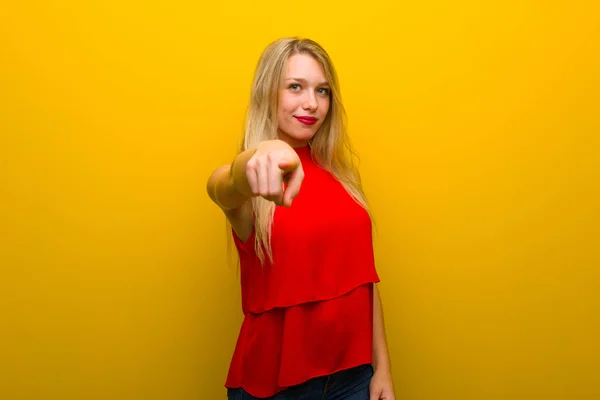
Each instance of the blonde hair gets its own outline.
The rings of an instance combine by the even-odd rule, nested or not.
[[[330,172],[343,186],[353,199],[369,212],[366,196],[363,192],[359,173],[353,159],[356,155],[350,143],[346,126],[346,114],[342,102],[337,74],[328,53],[317,43],[313,40],[295,37],[278,39],[272,43],[263,51],[256,68],[251,90],[251,97],[247,111],[245,130],[240,151],[256,148],[261,141],[277,139],[277,113],[280,87],[282,83],[287,62],[290,56],[297,54],[306,54],[311,56],[321,64],[330,87],[330,107],[327,115],[321,126],[310,142],[311,154],[315,161],[324,169]],[[274,203],[261,197],[251,198],[254,217],[255,245],[257,256],[264,263],[265,251],[272,263],[273,259],[271,245],[271,230],[275,207]]]

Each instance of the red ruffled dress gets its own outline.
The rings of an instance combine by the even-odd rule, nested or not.
[[[270,397],[290,386],[297,385],[310,379],[372,362],[373,283],[379,281],[374,261],[371,220],[367,212],[354,201],[332,174],[321,168],[312,158],[308,146],[295,149],[302,163],[305,175],[301,189],[290,208],[276,206],[272,229],[273,264],[267,260],[262,267],[254,249],[254,233],[244,243],[232,232],[240,258],[243,321],[225,384],[227,388],[242,388],[254,397]]]

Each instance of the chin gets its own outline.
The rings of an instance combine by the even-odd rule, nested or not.
[[[280,131],[279,133],[279,137],[281,138],[286,137],[295,141],[307,141],[313,138],[315,134],[316,133],[311,130],[312,131],[303,130],[305,131],[294,131],[290,132]]]
[[[301,140],[309,140],[316,134],[313,132],[299,132],[301,133],[293,134],[290,136],[294,138],[294,139]]]
[[[287,121],[284,123],[280,123],[278,129],[279,134],[290,138],[297,141],[307,141],[313,138],[313,137],[322,125],[322,121],[320,121],[316,124],[312,125],[304,125],[299,122],[295,120],[293,121]]]

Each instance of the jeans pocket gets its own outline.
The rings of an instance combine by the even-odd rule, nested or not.
[[[237,388],[231,389],[233,388],[228,388],[227,391],[227,396],[228,400],[243,400],[243,391],[241,388]]]
[[[358,377],[358,379],[370,379],[373,375],[374,371],[372,365],[370,364],[364,364],[353,368],[352,372],[354,376]]]
[[[370,364],[366,364],[362,367],[364,367],[363,372],[362,370],[361,376],[365,378],[363,379],[370,381],[374,374],[374,369],[372,365]]]

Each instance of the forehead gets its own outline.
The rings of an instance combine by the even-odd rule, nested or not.
[[[319,61],[307,54],[294,54],[288,58],[285,74],[286,78],[297,77],[309,80],[318,80],[320,81],[325,80],[325,72]]]

